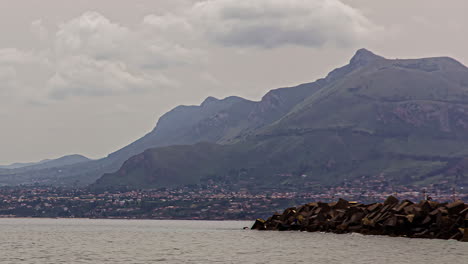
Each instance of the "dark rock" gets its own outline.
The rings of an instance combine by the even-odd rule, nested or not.
[[[358,212],[354,214],[353,214],[348,222],[348,224],[357,224],[361,223],[361,222],[365,215],[363,212]]]
[[[362,225],[367,226],[375,227],[373,226],[375,226],[375,222],[372,220],[366,217],[362,219]]]
[[[260,219],[257,219],[251,229],[254,230],[266,230],[266,224],[265,226],[266,221],[262,219],[258,218]]]
[[[349,202],[346,200],[340,198],[336,204],[332,206],[330,206],[334,209],[345,209],[349,208]]]
[[[374,203],[376,204],[369,205],[367,208],[367,209],[369,212],[373,212],[376,211],[376,210],[381,208],[383,206],[379,203]]]
[[[462,211],[460,213],[461,216],[468,219],[468,207],[466,208]]]
[[[396,216],[392,216],[392,217],[385,220],[384,225],[386,227],[395,227],[397,224],[397,218]]]
[[[457,200],[459,201],[456,201],[447,205],[446,207],[449,213],[451,214],[455,214],[459,213],[465,209],[465,205],[463,201]]]
[[[384,205],[394,205],[399,203],[399,201],[396,197],[392,196],[390,196],[385,200]]]
[[[468,228],[464,228],[463,231],[463,236],[461,240],[463,242],[468,242]]]
[[[409,223],[413,223],[415,216],[416,215],[409,214],[407,215],[406,216],[406,217]]]
[[[298,207],[292,207],[285,210],[282,214],[276,213],[267,220],[257,219],[252,229],[261,230],[277,230],[281,231],[296,230],[314,232],[320,231],[324,232],[345,233],[354,232],[372,235],[379,235],[400,236],[420,238],[454,239],[468,242],[468,206],[461,201],[448,204],[444,204],[431,201],[421,201],[418,205],[406,200],[399,203],[395,197],[391,196],[383,203],[378,203],[367,205],[349,202],[343,199],[333,203],[311,203]]]
[[[461,232],[457,232],[459,233],[456,233],[451,237],[448,239],[458,240],[462,240],[463,238],[463,234]]]
[[[401,201],[400,205],[396,206],[393,210],[398,213],[403,211],[405,207],[412,205],[413,203],[409,201],[406,200],[402,202]]]
[[[430,216],[426,216],[422,222],[422,225],[427,225],[431,223],[433,221],[431,217]]]
[[[440,212],[441,214],[441,208],[438,208],[434,210],[429,213],[430,216],[435,216],[439,214]]]
[[[429,201],[425,200],[420,202],[418,208],[419,206],[419,208],[422,212],[427,213],[431,212],[433,209]]]

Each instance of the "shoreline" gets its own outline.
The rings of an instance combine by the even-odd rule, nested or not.
[[[18,217],[12,216],[14,217],[8,217],[0,216],[0,220],[5,219],[38,219],[59,220],[77,220],[75,219],[82,220],[137,220],[158,221],[213,221],[213,222],[217,221],[221,222],[225,221],[238,222],[255,222],[255,220],[253,219],[240,220],[238,219],[172,219],[166,218],[162,219],[140,218],[85,218],[59,217],[55,218],[51,217]]]

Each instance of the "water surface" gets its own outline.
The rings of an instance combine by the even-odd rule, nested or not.
[[[398,238],[370,236],[355,234],[342,235],[300,232],[268,232],[241,230],[245,226],[250,226],[252,222],[223,221],[165,221],[143,220],[98,220],[76,219],[0,219],[0,263],[158,263],[325,263],[329,264],[364,263],[410,263],[414,264],[421,263],[429,264],[434,263],[468,264],[468,243],[453,241]]]

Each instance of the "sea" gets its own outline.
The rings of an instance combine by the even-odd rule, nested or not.
[[[208,221],[110,220],[80,219],[35,219],[31,218],[21,219],[7,218],[0,220],[0,263],[94,263],[142,263],[266,263],[270,264],[281,263],[344,264],[348,263],[373,264],[395,263],[428,264],[435,263],[468,264],[468,243],[454,241],[366,236],[358,234],[346,234],[342,235],[323,233],[264,231],[254,231],[243,228],[252,226],[253,222],[245,221]]]

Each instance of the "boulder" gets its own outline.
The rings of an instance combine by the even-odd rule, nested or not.
[[[254,230],[266,230],[266,224],[265,226],[266,221],[262,219],[259,218],[258,220],[257,218],[254,224],[251,229]]]
[[[460,213],[461,216],[467,219],[468,219],[468,207],[466,208],[462,211]]]
[[[274,230],[285,231],[296,230],[314,232],[320,231],[324,232],[345,233],[354,232],[372,235],[384,235],[423,238],[454,239],[468,242],[468,206],[461,201],[458,201],[448,204],[431,201],[422,201],[418,204],[405,200],[400,203],[395,197],[391,196],[382,203],[376,203],[368,205],[356,203],[351,203],[343,199],[333,203],[311,203],[298,207],[292,207],[285,210],[282,214],[276,213],[267,220],[257,219],[251,229],[260,230]]]
[[[384,205],[394,205],[399,203],[399,201],[396,197],[392,196],[390,196],[385,200]]]
[[[350,206],[348,201],[340,198],[336,204],[332,206],[330,206],[334,209],[346,209],[350,207],[348,206]]]
[[[465,209],[465,205],[463,201],[459,200],[452,203],[451,203],[446,206],[448,213],[452,214],[456,214],[459,213]]]
[[[412,225],[413,221],[414,223],[415,215],[409,214],[407,215],[406,216],[408,220],[408,223],[409,221]]]
[[[429,212],[433,211],[433,209],[429,201],[425,200],[423,201],[421,201],[418,206],[421,211],[425,213],[429,213]]]
[[[356,214],[355,212],[347,222],[349,225],[354,224],[360,224],[365,215],[363,212],[356,212]]]
[[[413,203],[407,200],[403,201],[397,206],[395,207],[394,208],[393,210],[398,213],[402,212],[404,209],[404,208],[409,206],[413,204]]]
[[[397,224],[397,217],[395,216],[391,216],[393,217],[387,218],[384,222],[384,227],[395,227]]]
[[[461,240],[463,242],[468,242],[468,228],[464,228],[463,231],[463,236]]]
[[[374,221],[366,217],[362,219],[362,225],[367,226],[371,226],[371,227],[375,226],[375,225]]]
[[[382,204],[378,203],[374,203],[376,204],[372,204],[368,206],[367,205],[367,209],[369,212],[373,212],[381,208],[382,206]]]

